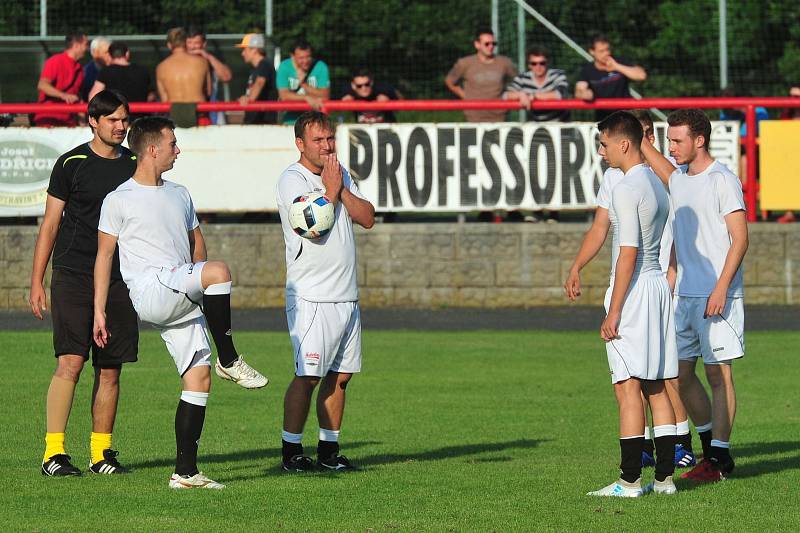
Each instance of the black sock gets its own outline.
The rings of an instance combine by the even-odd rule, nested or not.
[[[203,427],[206,407],[195,405],[180,399],[175,418],[175,429],[177,449],[176,466],[175,473],[186,476],[191,476],[198,473],[197,460],[198,443]]]
[[[643,447],[643,450],[649,454],[650,456],[654,456],[654,444],[653,440],[645,439]]]
[[[692,440],[691,433],[688,433],[684,435],[676,435],[676,443],[681,445],[686,450],[691,452],[693,451],[692,446]]]
[[[632,483],[641,477],[642,462],[641,458],[644,444],[644,437],[629,438],[620,439],[621,460],[620,467],[621,473],[620,478],[627,482]]]
[[[711,450],[712,430],[701,432],[698,434],[700,438],[703,452],[703,456],[707,459],[711,457]]]
[[[218,359],[221,365],[227,368],[231,366],[239,357],[234,346],[231,331],[231,316],[230,293],[226,294],[203,295],[203,310],[206,317],[208,326],[217,349]]]
[[[318,458],[324,460],[339,454],[339,447],[338,442],[328,441],[324,441],[320,440],[318,443],[317,452]]]
[[[724,472],[727,473],[733,470],[734,464],[729,449],[715,446],[711,446],[710,451],[709,460]]]
[[[665,435],[660,437],[655,438],[656,457],[655,474],[655,479],[660,482],[674,473],[674,464],[676,435]]]
[[[301,443],[292,443],[282,440],[282,453],[283,461],[287,462],[296,455],[303,455],[303,447]]]

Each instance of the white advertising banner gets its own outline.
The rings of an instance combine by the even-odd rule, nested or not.
[[[603,170],[602,160],[597,154],[597,132],[592,123],[542,124],[458,124],[341,125],[336,133],[339,158],[351,170],[363,193],[382,211],[411,212],[459,212],[486,209],[581,209],[593,207]],[[231,126],[178,129],[176,135],[181,152],[174,168],[163,176],[188,187],[198,212],[276,211],[275,185],[283,169],[298,159],[292,128],[287,126]],[[0,216],[42,216],[50,174],[59,155],[92,138],[89,128],[1,128],[0,133]],[[713,122],[711,154],[737,173],[739,153],[739,125],[735,122]],[[657,124],[657,145],[664,146],[665,124]]]
[[[339,155],[358,180],[361,191],[382,211],[466,211],[488,209],[584,209],[593,207],[605,167],[597,152],[598,134],[594,123],[573,123],[475,124],[456,123],[452,124],[399,124],[372,126],[350,125],[340,127],[337,137]],[[739,142],[739,124],[735,122],[713,122],[711,154],[738,174]],[[664,147],[666,124],[659,122],[656,126],[657,146]]]

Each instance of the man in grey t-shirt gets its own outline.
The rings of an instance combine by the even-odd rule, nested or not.
[[[517,75],[517,71],[510,59],[494,53],[497,43],[491,29],[481,27],[476,33],[474,43],[476,54],[459,58],[445,78],[445,84],[449,90],[462,99],[498,99],[502,96],[505,86]],[[502,122],[505,118],[506,110],[464,110],[465,118],[470,122]]]

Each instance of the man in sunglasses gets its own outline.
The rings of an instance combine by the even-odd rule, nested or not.
[[[403,99],[403,96],[390,85],[383,83],[376,83],[372,74],[368,69],[359,69],[351,78],[350,86],[346,93],[341,98],[342,101],[375,101],[382,102],[393,100]],[[390,123],[397,122],[394,113],[390,111],[368,111],[361,110],[353,112],[357,123]]]
[[[455,64],[445,78],[445,84],[449,90],[461,99],[498,99],[502,97],[506,83],[517,75],[516,69],[509,58],[495,54],[497,42],[491,28],[480,28],[476,33],[474,43],[476,54],[460,58]],[[465,118],[470,122],[502,122],[505,118],[506,110],[464,110]]]
[[[531,109],[531,103],[535,100],[544,100],[563,99],[568,97],[569,85],[564,70],[549,68],[549,53],[544,47],[534,47],[527,52],[528,71],[518,74],[507,87],[503,97],[510,100],[518,100],[527,110],[527,120],[540,122],[555,121],[565,121],[568,117],[568,110],[541,110]]]

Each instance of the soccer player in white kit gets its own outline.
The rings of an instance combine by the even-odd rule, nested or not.
[[[666,192],[656,176],[644,163],[640,150],[643,132],[640,122],[629,112],[616,112],[598,124],[600,135],[600,155],[612,166],[624,171],[624,178],[613,188],[608,213],[613,234],[611,283],[605,298],[607,315],[601,327],[601,336],[606,342],[606,349],[620,415],[620,479],[588,495],[595,496],[638,497],[649,491],[670,494],[677,492],[672,477],[676,429],[674,412],[663,380],[676,377],[678,371],[670,288],[659,263],[661,237],[669,215],[669,200]],[[641,485],[642,453],[644,438],[645,415],[641,397],[643,392],[652,409],[656,452],[655,480],[643,489]]]
[[[572,265],[564,285],[566,294],[570,301],[575,301],[581,294],[581,286],[580,271],[597,255],[604,243],[610,228],[608,213],[613,188],[624,178],[624,173],[619,168],[609,167],[604,173],[596,199],[597,205],[592,225],[585,235],[580,248]],[[696,462],[692,448],[688,419],[688,415],[680,397],[677,379],[671,379],[665,381],[670,399],[675,411],[677,436],[674,461],[676,467],[693,466]],[[668,275],[672,245],[672,219],[671,212],[662,235],[659,256],[659,260],[663,274]],[[650,113],[644,109],[630,111],[641,122],[644,137],[654,144],[655,140],[654,124]],[[642,466],[655,466],[654,449],[650,426],[645,424],[645,448],[642,457]],[[669,280],[670,286],[674,287],[674,274]]]
[[[134,308],[141,319],[158,327],[180,375],[183,387],[175,418],[177,448],[176,469],[169,482],[170,488],[181,489],[192,488],[221,489],[225,486],[208,478],[197,468],[198,442],[202,432],[210,386],[210,344],[205,328],[207,320],[218,351],[218,366],[224,352],[237,363],[224,370],[236,373],[251,389],[266,385],[266,379],[248,365],[236,354],[230,331],[230,306],[231,274],[226,264],[218,261],[207,262],[205,245],[189,193],[184,187],[161,178],[162,173],[171,169],[179,153],[172,120],[161,117],[145,117],[134,122],[128,136],[130,148],[138,156],[135,174],[107,196],[103,202],[99,222],[98,247],[94,276],[94,340],[102,348],[113,333],[106,326],[105,312],[112,258],[118,243],[122,277],[128,287]]]
[[[732,373],[732,361],[744,356],[744,316],[742,262],[748,246],[748,232],[741,183],[724,165],[712,158],[708,150],[711,132],[710,121],[700,109],[681,109],[668,116],[668,134],[670,153],[680,165],[688,165],[687,171],[676,170],[650,143],[643,142],[642,150],[653,169],[669,188],[674,214],[674,249],[677,265],[675,316],[680,369],[679,382],[682,397],[703,444],[704,460],[682,477],[702,482],[720,481],[734,469],[734,463],[729,450],[730,436],[736,409],[736,399]],[[696,361],[702,357],[712,396],[711,402],[696,373]]]
[[[278,180],[276,194],[286,248],[287,279],[286,284],[286,313],[294,353],[295,375],[285,394],[282,445],[283,467],[286,471],[299,472],[313,470],[314,462],[303,452],[302,437],[314,389],[321,383],[316,404],[319,432],[317,466],[324,470],[348,470],[354,467],[347,458],[339,454],[339,436],[345,401],[345,389],[353,374],[361,370],[361,325],[356,274],[356,255],[353,222],[367,229],[374,225],[374,207],[359,191],[356,183],[336,157],[335,129],[328,116],[316,111],[301,114],[295,124],[295,142],[301,158],[285,170]],[[335,206],[335,222],[330,232],[316,240],[304,239],[293,231],[288,219],[289,208],[296,197],[315,191],[324,193]]]

